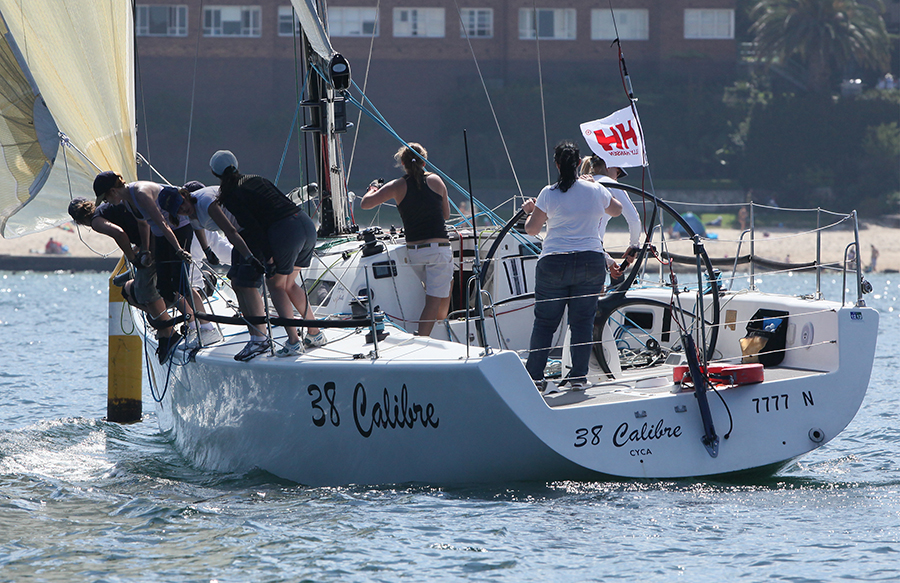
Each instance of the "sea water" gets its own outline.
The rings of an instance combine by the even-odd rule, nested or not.
[[[145,387],[144,422],[128,425],[105,423],[107,286],[105,274],[0,273],[0,581],[429,581],[764,581],[900,581],[900,394],[900,274],[871,275],[874,291],[865,300],[881,312],[877,353],[869,391],[857,416],[842,435],[771,477],[745,481],[693,480],[526,483],[450,488],[416,486],[309,488],[263,472],[235,475],[205,472],[188,464],[158,428],[151,399]],[[813,276],[763,276],[756,282],[763,290],[800,294],[815,286]],[[841,280],[828,276],[821,286],[829,299],[840,299]]]

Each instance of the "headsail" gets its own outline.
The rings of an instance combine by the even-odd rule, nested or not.
[[[96,168],[72,149],[65,151],[60,147],[60,131],[91,161],[103,170],[112,169],[120,172],[127,181],[136,178],[136,153],[134,81],[133,22],[131,3],[113,0],[87,2],[77,0],[0,0],[0,235],[7,238],[30,234],[69,220],[66,210],[70,195],[89,196]]]

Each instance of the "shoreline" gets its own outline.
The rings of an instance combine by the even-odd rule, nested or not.
[[[13,239],[0,238],[0,270],[13,271],[55,271],[59,270],[80,271],[111,271],[122,254],[111,238],[96,233],[89,229],[69,223],[46,231]],[[753,251],[754,256],[776,262],[804,263],[816,261],[817,234],[776,227],[757,230]],[[859,238],[863,268],[869,267],[872,259],[871,245],[878,250],[876,266],[878,272],[900,272],[900,229],[869,223],[860,223]],[[823,263],[841,264],[847,246],[854,238],[851,230],[828,230],[821,233],[820,256]],[[735,257],[740,239],[740,230],[708,227],[708,235],[718,237],[703,240],[710,257]],[[617,258],[628,244],[628,233],[624,231],[609,231],[605,238],[605,248]],[[668,240],[669,250],[673,253],[691,255],[691,241],[683,240]],[[64,254],[48,254],[44,252],[50,238],[69,251]],[[741,256],[750,254],[750,245],[745,238],[740,251]]]

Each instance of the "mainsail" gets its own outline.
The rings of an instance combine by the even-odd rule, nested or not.
[[[128,181],[136,178],[136,152],[134,79],[133,22],[131,3],[118,0],[0,0],[0,235],[9,238],[37,232],[69,220],[66,209],[71,196],[90,196],[93,177],[99,170],[116,170]],[[61,134],[74,148],[61,147]]]

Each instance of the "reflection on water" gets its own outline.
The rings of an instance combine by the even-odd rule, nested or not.
[[[730,482],[715,480],[576,482],[437,488],[427,486],[306,488],[258,471],[244,476],[201,472],[187,464],[158,429],[147,392],[144,422],[127,426],[105,423],[107,282],[103,274],[0,274],[0,340],[4,349],[0,378],[0,580],[218,581],[358,581],[438,578],[463,581],[503,578],[519,581],[582,580],[670,581],[680,577],[703,581],[739,578],[815,581],[900,579],[897,563],[900,505],[898,361],[900,276],[871,275],[875,291],[865,299],[882,313],[875,368],[863,407],[845,433],[773,476]],[[814,275],[756,277],[761,290],[809,293]],[[828,277],[822,283],[826,298],[839,299],[841,279]]]

